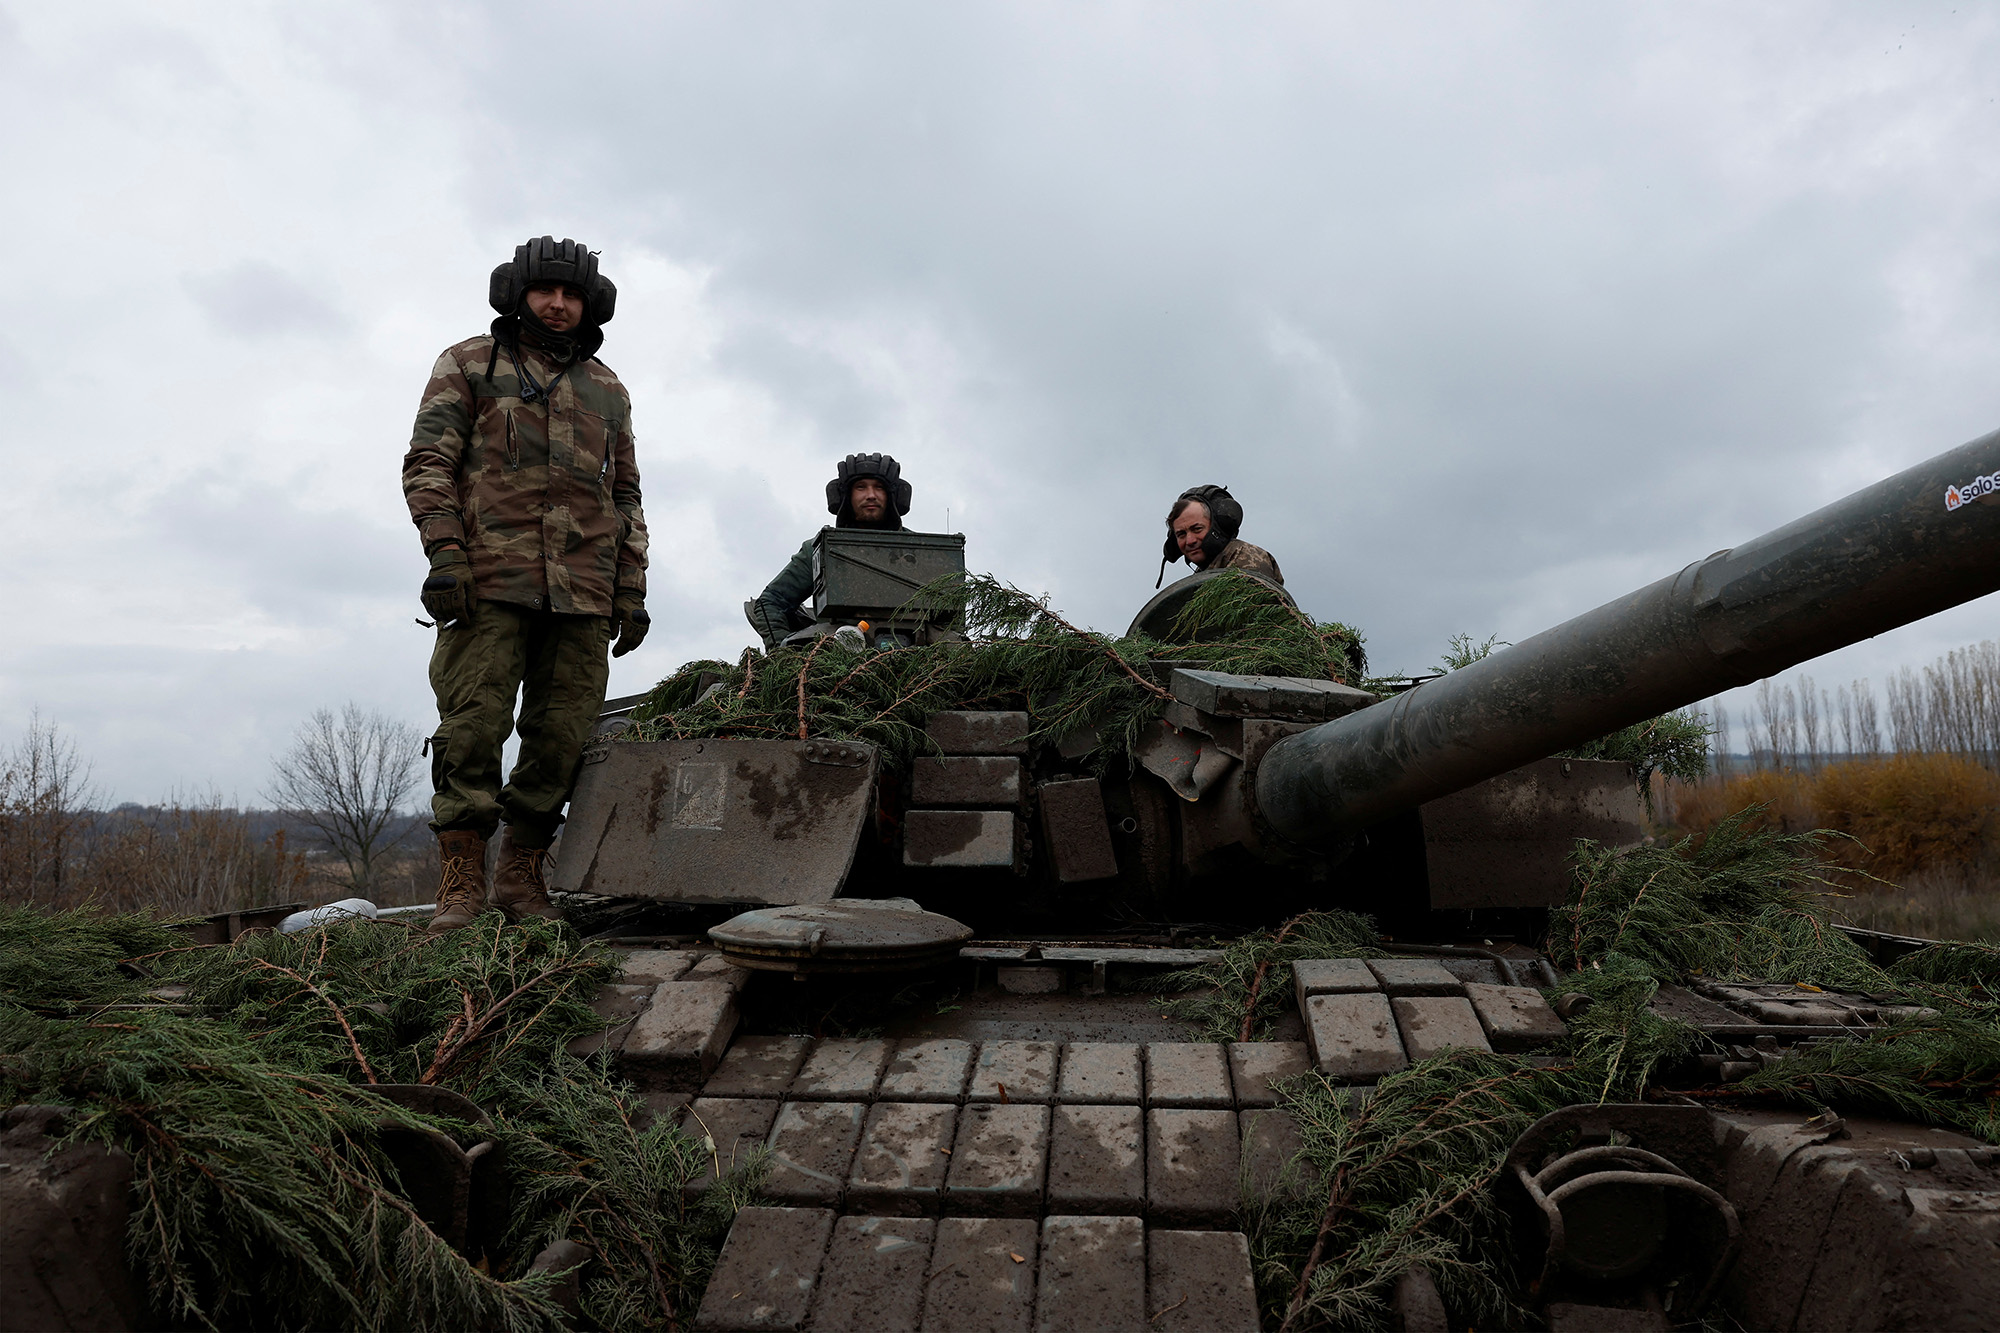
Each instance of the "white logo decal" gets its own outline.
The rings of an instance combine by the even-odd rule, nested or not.
[[[1975,478],[1961,486],[1948,486],[1945,496],[1945,507],[1948,512],[1953,511],[1970,502],[1991,498],[2000,488],[2000,471]]]

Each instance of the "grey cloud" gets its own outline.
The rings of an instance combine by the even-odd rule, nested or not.
[[[235,337],[249,339],[291,334],[328,337],[347,331],[350,321],[307,283],[266,262],[246,260],[221,270],[183,276],[182,283],[187,293],[218,330]]]
[[[384,597],[420,582],[424,571],[413,532],[387,531],[362,521],[346,510],[321,510],[307,505],[304,485],[287,487],[239,479],[220,469],[206,469],[178,481],[149,499],[136,523],[148,545],[163,556],[176,553],[204,569],[203,579],[225,579],[256,605],[284,622],[310,626],[326,624],[338,599]]]
[[[0,390],[12,391],[25,385],[29,375],[26,359],[11,342],[0,336]]]
[[[1811,122],[1793,180],[1780,143],[1768,178],[1747,183],[1720,169],[1705,124],[1679,124],[1711,91],[1692,85],[1662,106],[1617,75],[1661,38],[1699,48],[1715,14],[1663,26],[1652,10],[1477,21],[1426,36],[1379,12],[1320,26],[1287,9],[1265,15],[1261,36],[1238,16],[1168,19],[1128,32],[1091,9],[1054,37],[1024,10],[886,7],[831,16],[802,7],[753,25],[686,10],[653,23],[627,11],[655,40],[622,45],[591,97],[588,161],[619,160],[635,194],[673,207],[625,223],[660,248],[717,264],[717,289],[743,324],[736,367],[837,435],[868,419],[869,397],[837,365],[770,350],[788,315],[855,316],[901,302],[988,356],[1020,399],[994,413],[1016,468],[992,506],[1008,528],[1040,524],[1071,558],[1047,562],[1059,600],[1108,625],[1130,610],[1131,583],[1086,572],[1144,566],[1162,501],[1192,479],[1227,473],[1313,608],[1358,620],[1407,661],[1427,660],[1448,632],[1616,594],[1629,569],[1663,571],[1831,499],[1818,464],[1862,435],[1859,410],[1912,368],[1883,345],[1899,318],[1889,270],[1934,224],[1912,200],[1950,192],[1955,173],[1913,162],[1865,188],[1827,189],[1819,159],[1846,146],[1840,123]],[[1310,370],[1271,353],[1273,310],[1338,361],[1351,403],[1329,399]],[[1003,566],[1019,553],[975,534],[974,558]],[[1851,9],[1823,40],[1833,49],[1867,16]],[[1007,436],[1007,416],[1049,424],[1041,437]],[[1065,511],[1054,516],[1034,476],[1053,476]],[[1957,441],[1911,440],[1912,458]]]
[[[366,633],[337,632],[307,647],[208,650],[137,645],[99,648],[79,655],[17,645],[0,652],[0,717],[26,719],[31,705],[77,740],[80,753],[94,761],[97,782],[110,800],[157,801],[172,791],[219,788],[224,797],[254,802],[269,773],[269,762],[313,709],[353,699],[424,726],[434,714],[424,674],[430,639],[412,627],[408,635],[374,641]],[[0,732],[0,745],[16,738]]]

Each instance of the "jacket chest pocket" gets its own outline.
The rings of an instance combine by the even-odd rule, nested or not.
[[[612,459],[619,423],[583,409],[578,409],[574,416],[575,428],[572,466],[579,481],[608,490],[613,470]]]
[[[476,444],[483,456],[481,466],[498,466],[507,471],[518,471],[523,465],[524,444],[541,450],[543,431],[520,419],[521,404],[518,399],[504,397],[482,401],[475,425]]]

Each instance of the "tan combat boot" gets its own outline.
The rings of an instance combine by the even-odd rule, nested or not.
[[[476,833],[468,831],[446,831],[439,834],[441,869],[436,911],[428,927],[429,933],[442,933],[468,925],[485,909],[487,892],[485,868],[486,840]]]
[[[561,920],[563,915],[548,896],[545,874],[546,849],[523,849],[514,843],[511,828],[503,830],[494,887],[494,903],[512,922],[527,917]]]

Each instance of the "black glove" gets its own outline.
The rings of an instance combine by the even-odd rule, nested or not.
[[[431,556],[431,574],[423,584],[421,598],[427,613],[441,626],[448,626],[457,621],[470,621],[474,597],[468,554],[458,546],[439,547]]]
[[[639,647],[650,629],[650,617],[643,605],[643,594],[629,589],[618,591],[614,596],[612,620],[615,643],[611,650],[612,657],[620,657]]]

